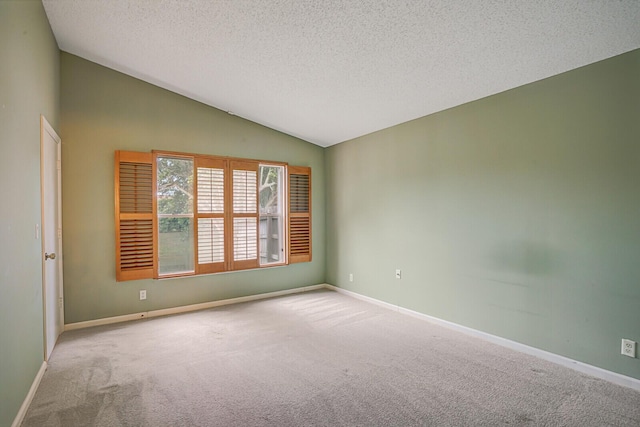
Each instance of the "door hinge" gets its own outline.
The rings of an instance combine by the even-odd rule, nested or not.
[[[58,228],[57,233],[57,238],[60,239],[62,238],[62,232],[61,228]]]
[[[61,170],[61,161],[59,160],[58,159],[56,163],[57,165],[57,170]]]

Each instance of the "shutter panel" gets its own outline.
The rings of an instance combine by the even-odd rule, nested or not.
[[[197,211],[200,213],[213,213],[224,214],[224,167],[204,167],[199,165],[204,162],[197,158],[198,165],[197,168]]]
[[[311,261],[312,248],[311,239],[311,169],[307,167],[288,166],[289,207],[288,218],[288,243],[289,263],[307,262]]]
[[[233,248],[231,252],[231,269],[235,270],[259,267],[258,252],[258,202],[257,179],[259,163],[247,161],[231,161],[230,165],[232,182],[231,186],[232,192],[231,196],[232,210],[232,227]]]
[[[198,218],[197,224],[198,230],[198,252],[198,265],[220,263],[224,263],[224,218]]]
[[[248,213],[257,213],[257,171],[241,170],[233,169],[233,212],[237,214]]]
[[[153,211],[153,190],[155,170],[152,154],[122,151],[116,151],[115,158],[115,201],[116,213],[115,217],[116,241],[116,281],[123,281],[150,278],[154,278],[154,246],[155,217]]]
[[[257,222],[256,218],[248,218],[242,217],[240,218],[234,218],[234,261],[238,261],[255,260],[257,257]]]
[[[226,160],[196,157],[196,233],[197,237],[196,256],[196,274],[205,274],[226,271],[225,240],[225,216]]]

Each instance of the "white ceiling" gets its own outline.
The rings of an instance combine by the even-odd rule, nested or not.
[[[550,76],[635,49],[640,48],[640,1],[636,0],[341,0],[42,0],[60,49],[269,127],[322,146],[328,146]]]

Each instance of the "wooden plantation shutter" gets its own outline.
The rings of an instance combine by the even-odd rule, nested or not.
[[[226,231],[228,227],[225,223],[225,213],[226,203],[225,190],[228,186],[226,168],[227,160],[196,157],[195,161],[196,171],[195,175],[196,183],[196,238],[196,274],[214,273],[226,270],[227,258],[225,254]]]
[[[115,217],[116,241],[116,280],[121,281],[153,278],[155,269],[154,242],[155,223],[153,189],[155,176],[155,166],[152,153],[144,153],[121,151],[116,151],[115,158],[115,201],[116,213]]]
[[[230,164],[231,174],[231,196],[232,204],[231,211],[232,241],[230,258],[231,264],[230,269],[235,270],[259,267],[258,250],[258,201],[257,180],[259,164],[257,162],[232,160]]]
[[[267,173],[278,175],[277,182],[268,183],[259,178],[262,169],[259,161],[214,156],[164,152],[145,153],[124,151],[115,151],[115,179],[116,281],[158,278],[159,261],[159,251],[165,249],[159,247],[160,238],[158,224],[163,224],[161,218],[177,214],[169,212],[158,215],[158,204],[165,205],[173,195],[159,191],[158,170],[165,180],[166,171],[171,179],[185,179],[180,169],[158,169],[164,157],[193,160],[187,178],[189,190],[185,190],[193,204],[186,213],[193,225],[189,230],[189,240],[193,237],[193,242],[179,247],[193,254],[190,271],[177,271],[176,276],[206,274],[312,261],[311,168],[290,166],[285,163],[270,163],[261,165]],[[260,252],[271,253],[269,238],[265,244],[260,238],[261,233],[273,240],[279,245],[275,250],[280,255],[287,246],[287,259],[278,258],[276,263],[263,261],[270,258],[268,254],[261,263]],[[278,199],[282,198],[287,206],[285,212],[281,206],[274,210],[272,194],[266,191],[271,185],[278,189]],[[287,225],[286,230],[262,227],[263,218]],[[170,241],[168,246],[175,249],[179,244]],[[283,174],[287,175],[286,186],[283,181]],[[281,244],[286,237],[286,245]]]
[[[306,262],[311,261],[311,180],[311,169],[307,167],[288,166],[288,173],[289,204],[288,219],[288,241],[289,263]]]

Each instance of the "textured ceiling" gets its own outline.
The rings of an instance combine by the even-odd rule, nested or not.
[[[393,0],[387,1],[359,0],[43,0],[44,5],[60,49],[245,118],[324,147],[598,61],[640,47],[640,1],[636,0],[477,0]]]

